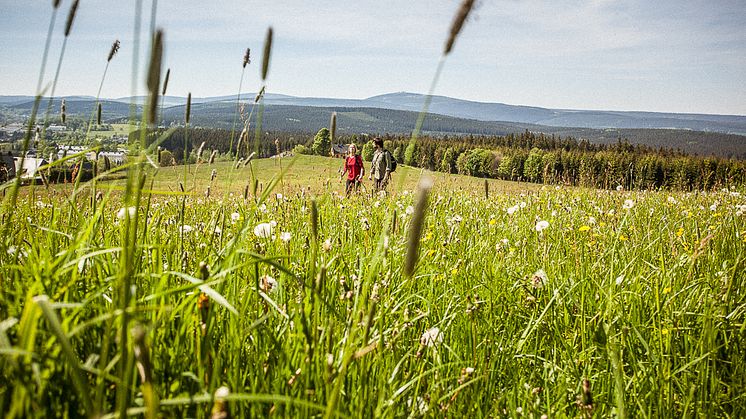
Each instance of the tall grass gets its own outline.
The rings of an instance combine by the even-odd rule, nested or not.
[[[746,387],[744,267],[746,244],[743,190],[711,193],[610,192],[556,187],[517,193],[468,193],[457,177],[446,187],[423,180],[416,195],[401,183],[395,194],[347,198],[321,180],[309,191],[307,177],[291,181],[293,171],[307,173],[327,162],[322,158],[298,160],[273,172],[271,164],[216,166],[208,185],[223,193],[205,196],[186,189],[186,176],[180,192],[153,189],[164,172],[150,157],[159,143],[146,144],[144,135],[131,148],[124,182],[112,182],[96,207],[62,198],[52,186],[45,196],[8,208],[17,222],[6,221],[0,256],[0,410],[9,417],[86,416],[165,416],[308,417],[527,416],[573,417],[744,416]],[[150,97],[141,124],[156,123],[164,35],[154,30],[147,81]],[[272,39],[271,28],[266,37],[255,142],[261,140],[261,117]],[[443,54],[447,56],[472,4],[463,2]],[[253,196],[233,185],[232,178],[250,178]],[[205,168],[193,166],[194,186]],[[137,33],[142,1],[135,3]],[[281,194],[276,194],[279,181],[287,182]],[[400,178],[415,173],[402,167]],[[184,120],[189,126],[189,100]]]

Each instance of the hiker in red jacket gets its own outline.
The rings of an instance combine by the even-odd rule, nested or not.
[[[346,194],[349,195],[352,190],[359,191],[360,186],[364,173],[364,169],[362,157],[358,154],[356,145],[353,143],[348,146],[348,153],[345,158],[344,169],[340,178],[345,176],[343,175],[347,172],[346,189]]]

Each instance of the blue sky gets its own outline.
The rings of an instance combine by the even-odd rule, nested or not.
[[[468,21],[446,63],[435,93],[469,100],[570,109],[636,110],[746,115],[746,2],[713,0],[607,1],[481,1]],[[337,1],[161,0],[157,3],[157,26],[165,30],[165,66],[173,69],[167,94],[185,96],[190,91],[197,97],[234,94],[238,91],[243,53],[248,46],[252,49],[252,63],[246,70],[242,92],[256,91],[260,84],[261,55],[266,28],[272,25],[275,35],[267,92],[300,96],[360,98],[398,91],[427,92],[459,0],[429,1]],[[122,42],[120,52],[112,62],[102,92],[102,97],[120,97],[144,91],[144,76],[141,69],[134,89],[132,83],[135,1],[82,0],[69,40],[56,93],[60,95],[96,95],[111,44],[116,38]],[[0,0],[0,95],[34,94],[52,8],[50,0]],[[70,0],[63,0],[57,19],[45,81],[53,78]],[[152,0],[143,0],[143,40],[149,28]],[[147,45],[140,48],[141,64],[146,61]]]

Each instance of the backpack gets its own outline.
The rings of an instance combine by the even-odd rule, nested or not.
[[[390,160],[390,173],[396,172],[395,171],[397,167],[397,161],[392,154],[388,150],[384,151],[387,153]]]

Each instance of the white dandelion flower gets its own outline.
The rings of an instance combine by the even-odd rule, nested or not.
[[[284,242],[286,243],[290,241],[292,237],[292,234],[289,232],[282,232],[280,235],[280,239]]]
[[[117,213],[117,219],[121,220],[124,219],[127,214],[129,215],[129,218],[134,218],[136,215],[136,207],[124,207],[119,209]]]
[[[442,343],[443,339],[442,333],[438,327],[434,327],[425,331],[422,335],[420,339],[420,345],[425,346],[432,347],[438,344]]]
[[[628,199],[626,200],[625,200],[622,206],[623,209],[628,210],[634,207],[635,203],[633,200],[629,199]]]
[[[322,249],[327,252],[331,251],[332,247],[332,243],[330,239],[326,239],[322,244]]]
[[[548,279],[547,275],[543,269],[539,269],[532,275],[531,282],[532,286],[537,289],[543,288],[546,284]]]
[[[269,223],[261,223],[257,225],[256,225],[254,229],[254,233],[257,237],[264,238],[270,238],[272,234],[272,225]]]
[[[233,212],[231,215],[231,221],[233,222],[237,222],[241,217],[240,213],[237,212]]]
[[[261,279],[259,284],[262,291],[268,294],[273,292],[277,289],[278,285],[277,281],[272,277],[268,275],[264,275]]]
[[[408,215],[412,215],[414,212],[414,207],[410,205],[406,208],[405,213]]]
[[[508,215],[513,215],[519,208],[519,206],[517,205],[510,207],[507,210]]]
[[[179,231],[186,234],[187,233],[191,233],[189,232],[193,231],[193,227],[185,224],[185,225],[179,227]]]
[[[549,222],[545,220],[541,220],[537,222],[535,226],[535,230],[540,233],[542,232],[549,227]]]

